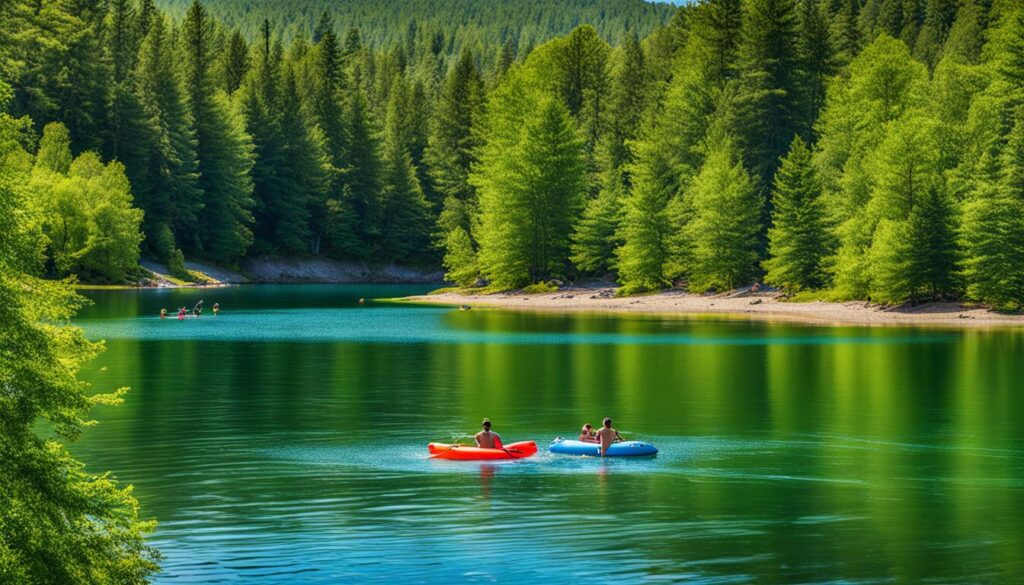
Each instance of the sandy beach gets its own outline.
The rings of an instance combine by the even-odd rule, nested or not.
[[[1009,315],[992,312],[984,308],[949,302],[926,303],[908,307],[884,308],[861,301],[851,302],[790,302],[782,299],[778,292],[751,293],[738,292],[716,295],[697,295],[679,291],[668,291],[644,296],[616,297],[614,288],[568,288],[552,293],[525,294],[520,293],[476,294],[444,293],[403,298],[403,302],[466,306],[472,309],[484,308],[557,312],[628,313],[680,315],[720,315],[732,318],[795,322],[824,325],[994,327],[1024,326],[1024,315]]]

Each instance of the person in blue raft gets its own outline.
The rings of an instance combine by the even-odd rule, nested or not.
[[[595,432],[589,424],[584,425],[577,439],[556,438],[549,446],[550,452],[558,454],[609,457],[636,456],[648,456],[657,454],[658,450],[654,445],[640,441],[625,441],[617,430],[613,428],[611,419],[606,417],[603,421],[601,428]]]
[[[612,421],[608,416],[603,419],[603,427],[596,432],[596,437],[600,445],[600,450],[601,456],[606,456],[608,450],[613,443],[623,441],[623,439],[617,430],[611,427]]]

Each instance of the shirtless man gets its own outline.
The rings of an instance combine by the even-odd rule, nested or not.
[[[477,433],[474,437],[477,447],[481,448],[496,449],[501,449],[503,448],[500,436],[490,430],[491,428],[491,421],[485,418],[482,423],[483,430]]]
[[[621,436],[611,425],[612,423],[611,419],[606,417],[603,421],[603,427],[596,433],[600,448],[601,455],[604,456],[607,450],[614,442],[623,440]]]

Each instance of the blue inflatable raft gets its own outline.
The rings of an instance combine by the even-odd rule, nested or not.
[[[600,449],[599,444],[569,439],[557,438],[549,445],[549,451],[558,454],[585,456],[600,456]],[[658,449],[652,444],[640,441],[624,441],[615,443],[609,447],[605,456],[614,457],[639,456],[650,456],[658,453]]]

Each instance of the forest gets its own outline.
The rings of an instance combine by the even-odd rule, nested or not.
[[[615,279],[624,295],[683,286],[693,292],[719,291],[763,281],[802,299],[858,299],[887,304],[957,298],[1008,311],[1024,309],[1024,8],[1015,0],[706,0],[679,7],[607,0],[552,1],[406,0],[385,11],[367,2],[199,2],[139,0],[0,0],[0,339],[0,583],[142,583],[158,568],[159,553],[144,541],[154,524],[141,518],[133,492],[106,474],[90,473],[64,446],[89,426],[93,406],[119,403],[124,390],[94,394],[76,375],[102,347],[68,322],[84,301],[73,289],[74,281],[132,283],[145,256],[182,273],[186,257],[230,265],[249,255],[321,256],[372,263],[444,266],[449,280],[462,288],[547,290],[569,280]]]
[[[563,281],[615,279],[624,295],[680,286],[699,293],[765,281],[801,298],[862,299],[887,304],[958,298],[1013,310],[1024,302],[1024,121],[1024,14],[1010,0],[710,0],[678,7],[597,0],[507,2],[488,10],[475,0],[399,2],[384,12],[365,2],[199,2],[136,0],[45,2],[3,0],[0,33],[0,75],[11,88],[9,115],[30,120],[19,140],[26,155],[8,164],[26,190],[45,241],[46,274],[120,283],[132,275],[141,254],[181,271],[186,256],[230,265],[247,255],[321,256],[366,262],[445,267],[449,281],[466,288],[543,290]]]

